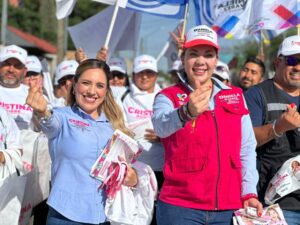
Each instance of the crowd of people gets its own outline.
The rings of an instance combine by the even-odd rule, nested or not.
[[[75,60],[64,60],[57,65],[53,80],[54,99],[49,98],[49,94],[43,85],[44,75],[41,62],[37,56],[29,55],[25,49],[15,45],[4,46],[0,51],[0,145],[0,161],[2,171],[6,165],[13,165],[15,174],[23,170],[23,154],[22,131],[29,130],[44,134],[48,140],[48,148],[51,160],[51,189],[47,201],[40,203],[47,206],[33,211],[34,224],[67,225],[110,224],[106,216],[105,204],[108,197],[101,181],[95,179],[89,175],[91,169],[111,138],[115,130],[119,130],[136,140],[141,152],[135,159],[150,166],[154,172],[159,190],[151,224],[170,225],[234,224],[232,219],[235,210],[248,207],[256,208],[257,216],[261,216],[265,204],[264,197],[268,184],[284,162],[300,153],[300,117],[299,113],[300,101],[300,36],[291,36],[284,39],[274,62],[275,70],[274,78],[265,79],[266,68],[263,61],[255,56],[247,58],[238,74],[237,83],[233,82],[229,66],[219,59],[220,49],[216,32],[207,26],[201,25],[191,28],[182,43],[178,38],[178,45],[182,53],[180,59],[176,60],[169,72],[172,83],[169,87],[161,88],[157,82],[159,70],[156,59],[149,55],[139,55],[134,59],[132,76],[129,74],[125,60],[119,57],[108,58],[108,49],[102,47],[95,58],[88,58],[82,49],[78,49],[75,55]],[[278,202],[289,225],[300,225],[300,190],[281,198]],[[122,181],[133,193],[139,182],[139,175],[135,168],[129,163]],[[3,179],[9,176],[4,174]]]

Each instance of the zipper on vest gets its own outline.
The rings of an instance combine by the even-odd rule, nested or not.
[[[218,210],[218,189],[220,177],[220,155],[219,140],[218,125],[215,117],[215,113],[214,111],[210,111],[212,112],[212,116],[214,120],[216,131],[216,142],[218,162],[218,174],[216,186],[215,192],[216,196],[215,203],[215,210]]]

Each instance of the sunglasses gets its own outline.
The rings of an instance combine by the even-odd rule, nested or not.
[[[293,56],[286,56],[285,58],[284,56],[285,62],[285,64],[288,66],[295,66],[299,64],[300,64],[300,58],[297,58]]]
[[[41,74],[36,72],[30,71],[28,72],[27,72],[25,77],[31,77],[31,76],[35,77],[40,75]]]
[[[124,79],[126,76],[126,74],[118,72],[112,72],[110,76],[111,80],[112,79],[116,77],[119,79]]]
[[[58,79],[58,83],[61,87],[62,86],[66,85],[66,83],[68,80],[72,80],[74,76],[75,75],[66,75],[66,76],[62,78],[59,80]]]
[[[217,66],[215,69],[216,71],[221,72],[227,72],[227,69],[223,66]]]

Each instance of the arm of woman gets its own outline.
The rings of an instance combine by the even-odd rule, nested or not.
[[[262,212],[262,204],[258,201],[257,196],[257,191],[256,187],[258,180],[258,173],[256,167],[256,141],[254,133],[251,122],[250,116],[245,114],[242,118],[242,141],[241,152],[242,174],[242,199],[244,208],[250,206],[256,208],[258,216],[261,216]]]
[[[183,127],[183,123],[180,119],[178,114],[177,109],[174,108],[173,104],[165,95],[159,94],[155,99],[153,106],[153,110],[152,121],[155,133],[161,138],[166,137],[172,134]]]

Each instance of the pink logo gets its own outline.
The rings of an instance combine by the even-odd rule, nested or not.
[[[90,125],[89,124],[82,121],[73,119],[69,119],[69,122],[79,128],[84,128],[82,129],[89,127]]]

